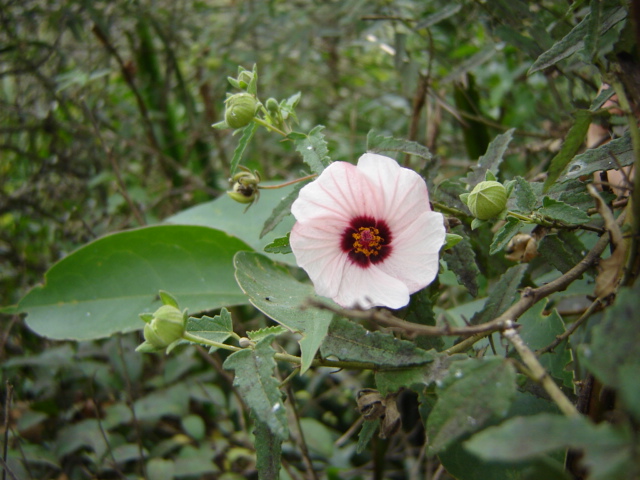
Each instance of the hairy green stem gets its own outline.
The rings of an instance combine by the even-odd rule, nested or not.
[[[256,123],[263,126],[268,129],[285,137],[287,136],[287,134],[281,130],[265,121],[262,119],[254,116],[253,121]]]

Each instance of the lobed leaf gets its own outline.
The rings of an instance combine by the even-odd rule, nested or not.
[[[477,265],[475,253],[467,236],[462,236],[462,240],[451,249],[444,252],[443,258],[446,262],[450,270],[454,272],[459,282],[466,287],[470,294],[475,297],[478,291],[478,279],[480,271]],[[465,229],[461,226],[457,226],[451,231],[462,234]]]
[[[254,348],[246,348],[233,353],[224,361],[223,368],[234,371],[234,385],[254,416],[267,427],[277,439],[285,441],[288,437],[288,427],[286,413],[279,388],[279,381],[273,376],[276,364],[274,359],[275,351],[271,346],[274,336],[270,335],[259,341]]]
[[[311,130],[308,135],[289,135],[289,138],[293,139],[296,149],[302,156],[303,160],[310,168],[313,173],[320,174],[331,162],[328,153],[327,143],[322,132],[325,127],[320,124]]]
[[[433,156],[429,150],[423,145],[417,142],[405,139],[388,136],[384,136],[374,130],[370,130],[367,135],[367,151],[372,153],[393,152],[400,152],[420,157],[426,160],[431,160]]]
[[[321,353],[324,358],[334,356],[343,361],[354,361],[372,363],[380,367],[392,367],[416,365],[432,362],[434,358],[433,352],[420,349],[412,342],[398,339],[391,334],[383,333],[379,331],[373,332],[368,331],[362,326],[344,318],[333,318],[321,347]]]
[[[497,357],[479,359],[470,359],[456,363],[449,376],[449,382],[439,394],[437,402],[427,420],[427,431],[429,438],[429,448],[431,453],[438,453],[458,439],[481,428],[488,420],[506,416],[516,392],[516,375],[515,368],[508,360]]]
[[[585,44],[585,38],[588,34],[591,23],[591,13],[590,13],[562,39],[556,43],[548,50],[538,57],[527,73],[531,74],[549,67],[570,56],[583,48]],[[625,7],[612,7],[602,12],[602,20],[600,25],[599,34],[602,35],[615,25],[626,18],[627,14]]]
[[[497,317],[510,307],[516,298],[521,281],[527,268],[527,264],[520,264],[510,268],[502,275],[497,283],[493,286],[483,309],[472,317],[470,323],[475,325],[485,323]]]
[[[292,252],[290,245],[289,233],[287,236],[274,239],[274,241],[264,247],[264,251],[268,253],[278,254],[287,254]]]
[[[204,316],[200,318],[188,317],[185,327],[185,331],[195,336],[203,339],[220,343],[224,343],[233,333],[233,328],[231,315],[226,308],[222,308],[220,314],[213,317]]]
[[[315,295],[313,285],[297,281],[283,266],[276,263],[264,256],[256,253],[240,252],[234,259],[237,281],[240,287],[246,294],[253,305],[265,314],[291,331],[300,333],[304,337],[299,341],[302,357],[301,372],[304,373],[310,366],[327,332],[332,316],[330,312],[317,309],[303,309],[309,298],[320,298]]]
[[[489,255],[493,255],[504,249],[515,235],[520,231],[522,224],[520,220],[512,216],[508,216],[504,225],[496,233],[490,247]]]
[[[230,166],[230,176],[232,177],[235,173],[241,160],[245,150],[257,130],[257,125],[255,122],[251,122],[246,126],[242,128],[242,135],[234,151]]]
[[[567,165],[562,175],[557,179],[561,183],[565,183],[593,173],[597,171],[605,171],[615,169],[626,166],[632,165],[635,159],[630,135],[627,131],[621,138],[616,139],[597,148],[587,150],[583,153],[575,156]]]
[[[534,190],[530,183],[523,178],[519,176],[515,178],[514,193],[518,210],[525,213],[529,213],[534,210],[537,204],[537,198]]]
[[[512,139],[515,129],[510,129],[504,133],[497,135],[489,145],[485,154],[479,158],[477,166],[473,167],[471,172],[467,174],[466,178],[462,180],[469,185],[474,186],[485,179],[486,172],[489,171],[495,176],[497,176],[499,167],[502,161],[507,148]]]
[[[549,197],[544,197],[542,206],[537,212],[553,220],[562,222],[571,225],[578,225],[586,223],[590,221],[590,217],[582,210],[561,201],[555,200]]]
[[[577,110],[575,121],[567,134],[560,150],[552,160],[548,169],[547,177],[544,183],[543,191],[547,191],[556,181],[567,166],[582,146],[593,116],[589,110]]]
[[[268,233],[274,230],[274,228],[280,224],[283,220],[285,218],[291,214],[291,206],[296,199],[298,198],[299,192],[308,182],[297,182],[293,188],[285,197],[281,198],[280,202],[276,205],[271,214],[265,221],[259,236],[261,239]]]

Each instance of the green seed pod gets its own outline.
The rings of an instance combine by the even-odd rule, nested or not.
[[[254,118],[258,105],[254,96],[246,93],[241,93],[231,96],[226,100],[225,121],[229,127],[236,129],[241,128],[249,124]]]
[[[175,341],[181,338],[184,332],[185,317],[183,313],[175,307],[170,305],[162,305],[153,315],[153,319],[144,326],[144,337],[147,343],[159,350],[165,348]]]
[[[487,220],[495,217],[501,213],[506,207],[507,199],[507,190],[502,184],[496,181],[484,181],[477,184],[468,196],[466,200],[467,205],[472,214],[477,218],[481,220]]]
[[[259,173],[256,171],[252,172],[245,167],[239,166],[243,171],[235,174],[230,180],[233,184],[232,189],[226,193],[234,200],[240,203],[249,204],[253,203],[259,196],[259,190],[258,185],[261,180]]]

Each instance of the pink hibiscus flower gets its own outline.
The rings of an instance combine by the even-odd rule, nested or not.
[[[383,306],[395,309],[405,306],[409,301],[409,295],[425,287],[434,280],[439,268],[439,251],[445,239],[445,231],[442,214],[431,211],[426,183],[416,172],[402,167],[393,159],[377,154],[366,153],[360,157],[357,166],[344,162],[335,162],[328,166],[317,179],[302,189],[291,210],[297,221],[291,232],[290,244],[298,264],[308,273],[318,295],[329,297],[344,308]]]

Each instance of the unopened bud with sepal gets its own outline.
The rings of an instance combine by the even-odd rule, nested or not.
[[[182,312],[173,305],[163,305],[156,310],[153,314],[140,314],[142,320],[146,322],[143,330],[145,341],[135,349],[136,351],[147,352],[153,352],[165,349],[175,342],[181,339],[184,333],[186,318],[186,311]]]
[[[255,96],[247,93],[240,93],[231,96],[226,100],[225,115],[225,121],[228,126],[235,129],[241,128],[246,126],[254,119],[258,106],[259,106]]]
[[[466,204],[474,217],[480,220],[486,220],[497,217],[506,209],[508,194],[507,188],[495,179],[488,179],[476,185],[471,192],[460,195],[461,200]]]

